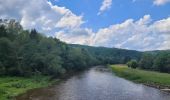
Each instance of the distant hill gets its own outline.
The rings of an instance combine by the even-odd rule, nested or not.
[[[54,37],[47,37],[41,34],[34,29],[30,30],[24,30],[20,24],[14,20],[6,20],[8,19],[2,20],[0,18],[0,75],[24,76],[30,76],[35,74],[40,73],[44,75],[48,75],[59,76],[69,71],[73,71],[82,70],[90,67],[95,65],[116,64],[124,64],[131,60],[137,60],[137,62],[144,62],[141,64],[147,64],[147,62],[152,64],[152,66],[154,62],[163,62],[168,69],[170,59],[169,58],[170,50],[152,51],[148,51],[144,52],[132,50],[122,49],[117,48],[97,47],[83,45],[73,44],[69,44],[65,43]],[[153,61],[157,55],[157,61]],[[142,56],[146,53],[149,53],[149,55]],[[145,67],[153,67],[148,65]],[[159,64],[156,63],[155,65]],[[170,73],[170,69],[169,70]]]
[[[70,47],[80,48],[88,50],[89,53],[94,56],[101,61],[104,61],[104,63],[125,63],[131,59],[139,60],[143,52],[141,52],[133,50],[122,49],[116,48],[99,47],[88,46],[84,45],[74,44],[69,44]]]
[[[151,51],[145,51],[145,53],[148,53],[156,55],[157,54],[165,52],[169,52],[170,54],[170,50],[155,50]]]

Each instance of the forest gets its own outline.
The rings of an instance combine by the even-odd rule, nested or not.
[[[1,20],[0,23],[0,75],[2,76],[6,75],[13,76],[22,76],[26,77],[38,74],[47,75],[58,77],[68,72],[73,71],[77,71],[85,69],[95,65],[119,64],[126,64],[127,62],[132,60],[137,63],[136,67],[148,70],[153,70],[170,73],[170,51],[167,50],[163,51],[150,51],[144,52],[132,50],[120,49],[116,48],[96,47],[65,43],[54,37],[47,37],[40,33],[35,29],[29,30],[25,30],[17,21],[13,20]]]

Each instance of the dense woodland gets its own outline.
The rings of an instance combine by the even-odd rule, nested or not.
[[[29,30],[24,30],[20,24],[14,20],[0,20],[0,75],[24,76],[30,76],[38,74],[47,75],[51,75],[57,77],[67,72],[71,71],[75,71],[82,70],[91,66],[102,64],[124,64],[131,60],[135,60],[137,63],[137,67],[144,69],[153,70],[157,70],[163,72],[170,72],[170,51],[163,51],[155,52],[157,51],[149,52],[142,52],[131,50],[119,49],[115,48],[95,47],[79,45],[71,44],[67,44],[54,37],[47,37],[39,33],[35,29]]]
[[[98,64],[96,58],[95,58],[89,54],[87,50],[83,49],[70,47],[65,43],[55,38],[43,36],[34,29],[30,31],[28,30],[23,30],[22,26],[18,23],[13,20],[9,20],[11,21],[6,21],[6,23],[5,24],[1,24],[0,29],[0,74],[3,75],[11,75],[24,76],[28,76],[36,74],[51,75],[58,76],[67,72],[68,71],[81,70],[89,66],[93,65]]]
[[[153,70],[163,72],[170,73],[170,50],[166,50],[168,51],[160,51],[146,52],[142,55],[141,59],[138,63],[138,67],[144,69],[149,70]]]

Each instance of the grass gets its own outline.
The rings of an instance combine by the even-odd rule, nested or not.
[[[13,98],[14,97],[20,94],[24,93],[28,90],[36,88],[46,87],[54,83],[56,81],[50,81],[50,77],[48,76],[36,76],[35,78],[35,76],[30,78],[18,77],[0,77],[0,100],[12,100]]]
[[[112,69],[113,71],[116,75],[132,81],[145,84],[151,86],[158,88],[169,88],[170,86],[170,74],[165,73],[161,73],[152,71],[147,71],[139,69],[133,69],[129,68],[125,65],[109,65]]]

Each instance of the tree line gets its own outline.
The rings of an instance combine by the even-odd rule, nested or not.
[[[7,24],[1,23],[0,28],[0,75],[24,76],[30,76],[39,73],[39,74],[48,75],[59,76],[69,71],[81,70],[86,68],[90,66],[98,64],[98,62],[96,58],[90,55],[88,51],[85,49],[71,47],[67,44],[63,42],[56,38],[43,36],[42,34],[38,33],[35,29],[29,30],[24,30],[21,25],[17,22],[9,20]]]
[[[20,24],[14,20],[0,20],[0,75],[23,76],[30,76],[38,74],[47,75],[51,75],[57,77],[71,71],[77,71],[85,69],[95,65],[104,64],[124,64],[130,61],[128,65],[131,66],[134,62],[137,63],[137,67],[144,69],[153,70],[157,70],[163,72],[170,72],[170,51],[152,52],[141,52],[133,50],[128,50],[115,48],[97,47],[88,46],[73,44],[67,44],[54,37],[47,37],[41,34],[34,29],[30,30],[24,30]],[[136,63],[135,66],[136,68]]]
[[[130,67],[135,68],[139,68],[147,70],[152,70],[161,72],[170,73],[170,50],[167,50],[163,51],[156,51],[144,52],[140,60],[139,61],[133,60],[130,61],[126,64]]]

